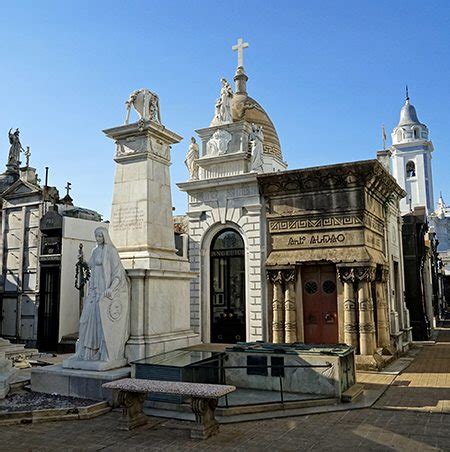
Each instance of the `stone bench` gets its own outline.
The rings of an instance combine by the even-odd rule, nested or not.
[[[147,419],[143,411],[143,405],[148,393],[159,394],[170,394],[191,397],[191,408],[195,415],[195,427],[191,429],[190,437],[198,439],[205,439],[218,432],[219,427],[214,415],[219,398],[235,390],[236,386],[197,383],[181,382],[125,378],[118,380],[103,384],[103,388],[114,390],[118,391],[118,402],[123,408],[123,412],[121,428],[126,430],[130,430],[146,423]]]

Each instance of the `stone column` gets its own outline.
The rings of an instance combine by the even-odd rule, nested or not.
[[[273,343],[284,343],[284,321],[283,317],[284,312],[283,305],[284,299],[282,287],[283,277],[281,271],[273,270],[268,270],[268,277],[272,284],[273,291],[272,306],[272,323]]]
[[[390,341],[389,324],[387,297],[387,283],[389,276],[389,270],[386,268],[379,268],[376,281],[376,293],[377,325],[378,347],[381,347],[389,351],[391,347]]]
[[[146,269],[128,269],[127,274],[130,279],[131,292],[130,303],[130,336],[126,345],[126,355],[129,361],[129,362],[146,357],[145,344],[145,338],[144,340],[145,330],[144,326],[145,320],[145,283]]]
[[[373,355],[376,350],[375,328],[373,310],[373,303],[371,293],[371,282],[374,278],[375,274],[375,269],[371,267],[357,267],[355,270],[355,274],[358,281],[358,300],[359,314],[360,354],[363,355]]]
[[[343,267],[338,269],[338,276],[344,287],[344,340],[347,345],[352,346],[357,353],[359,347],[358,338],[358,331],[356,319],[356,307],[354,287],[355,277],[354,268]]]
[[[283,276],[284,276],[285,286],[284,311],[285,317],[285,343],[292,343],[297,342],[297,333],[296,310],[296,294],[295,290],[296,272],[296,268],[293,269],[285,270]]]

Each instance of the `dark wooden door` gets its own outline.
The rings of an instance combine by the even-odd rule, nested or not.
[[[38,324],[38,347],[40,351],[56,351],[58,343],[59,325],[59,297],[60,269],[59,267],[42,267],[40,281],[40,298]]]
[[[319,265],[315,266],[302,266],[303,315],[304,313],[304,339],[305,343],[327,344],[333,344],[338,343],[337,295],[336,284],[336,269],[334,265]]]

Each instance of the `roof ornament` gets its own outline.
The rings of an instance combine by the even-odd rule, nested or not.
[[[238,67],[244,67],[243,56],[244,58],[244,49],[249,47],[249,43],[248,42],[244,42],[243,38],[238,38],[237,44],[232,46],[232,51],[237,51],[238,55]]]
[[[409,96],[408,85],[406,85],[406,100],[408,101],[410,100]]]

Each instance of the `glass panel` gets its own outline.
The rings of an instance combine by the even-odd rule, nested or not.
[[[227,229],[229,230],[222,231],[214,240],[212,246],[212,250],[238,249],[243,249],[244,245],[243,241],[240,235],[236,231]]]

